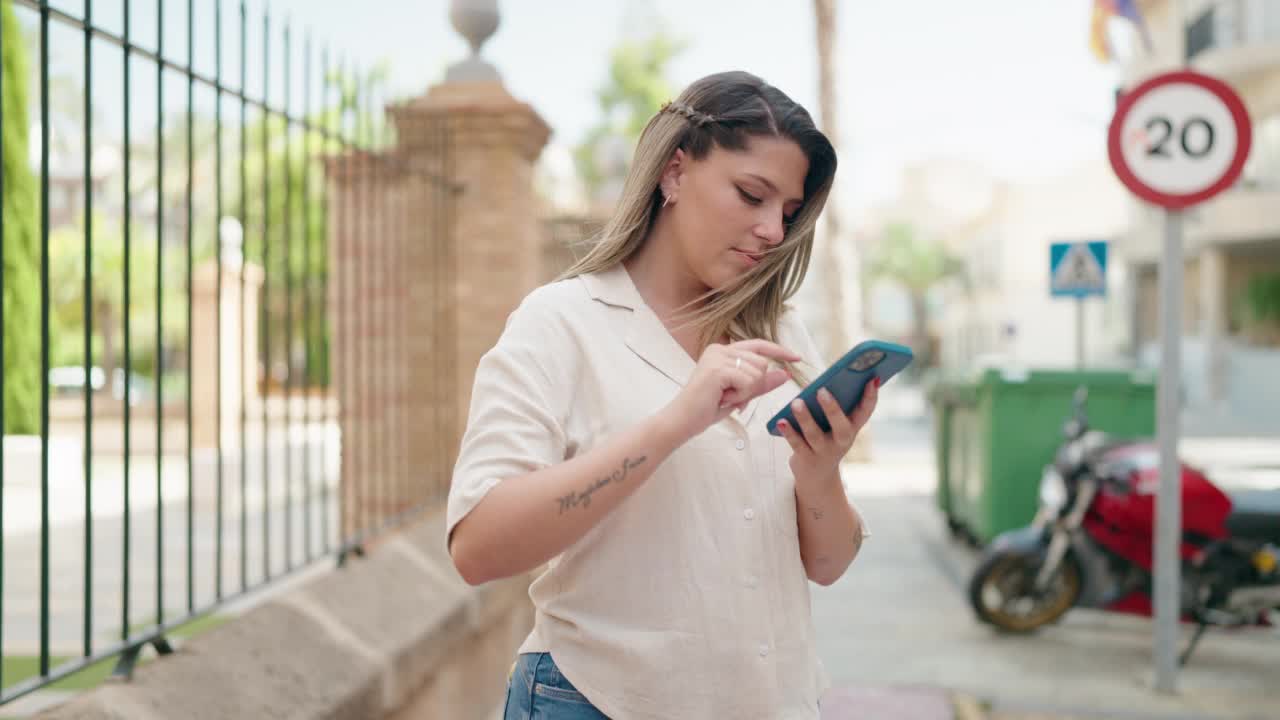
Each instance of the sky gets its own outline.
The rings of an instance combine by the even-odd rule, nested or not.
[[[1098,63],[1088,51],[1090,0],[937,0],[845,1],[839,3],[837,82],[843,201],[857,208],[892,194],[904,165],[940,154],[969,159],[999,177],[1017,180],[1049,177],[1103,152],[1116,77],[1114,69]],[[554,128],[553,144],[570,145],[598,118],[593,91],[604,80],[609,49],[633,26],[654,17],[688,42],[688,48],[671,66],[673,84],[678,88],[707,73],[740,68],[764,77],[817,114],[817,72],[812,5],[806,0],[501,0],[501,25],[483,50],[514,95],[531,103]],[[400,91],[421,92],[446,64],[466,55],[466,46],[448,24],[446,0],[363,2],[359,14],[348,13],[349,3],[278,0],[275,5],[299,15],[306,10],[315,23],[347,24],[340,42],[359,48],[377,36],[368,53],[385,53],[394,69],[394,85]]]
[[[837,41],[838,147],[841,160],[840,202],[857,209],[894,194],[902,168],[933,156],[964,159],[994,176],[1015,181],[1051,177],[1102,154],[1117,72],[1097,62],[1088,51],[1090,0],[846,0],[840,3]],[[809,0],[499,0],[501,24],[481,53],[498,69],[511,94],[531,104],[554,129],[547,161],[565,163],[568,149],[599,116],[593,94],[605,78],[609,50],[628,33],[658,21],[688,43],[669,69],[676,89],[707,73],[740,68],[760,75],[818,115],[814,20]],[[444,68],[468,54],[467,44],[448,23],[449,0],[273,0],[249,3],[249,94],[261,95],[262,14],[268,8],[272,27],[272,95],[283,99],[279,28],[288,19],[298,51],[306,35],[354,64],[389,63],[389,96],[419,95],[442,77]],[[112,125],[120,92],[120,51],[101,44],[95,48],[95,101]],[[212,75],[214,0],[195,0],[197,68]],[[164,4],[165,55],[185,60],[186,1],[170,0]],[[224,1],[224,76],[238,78],[238,2]],[[131,32],[141,47],[155,47],[156,3],[133,1]],[[56,28],[50,44],[54,60],[78,72],[81,42],[72,31]],[[124,0],[96,0],[92,9],[99,22],[120,33]],[[154,97],[154,65],[136,64],[134,86],[139,97]],[[165,85],[166,107],[182,107],[186,83],[174,76]],[[302,108],[302,63],[295,59],[292,108]],[[154,120],[154,101],[139,103],[134,121],[139,128]],[[84,0],[54,0],[51,5],[80,17]]]

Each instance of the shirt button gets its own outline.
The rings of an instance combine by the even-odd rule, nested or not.
[[[759,648],[759,654],[762,658],[767,656],[769,651],[768,644],[762,643]]]
[[[745,441],[740,438],[735,441],[735,448],[742,451],[745,447]]]
[[[758,579],[754,576],[748,576],[746,580],[746,586],[749,588],[756,588],[758,584]]]
[[[755,515],[754,510],[750,508],[745,509],[743,514],[745,519],[749,521],[754,519]]]

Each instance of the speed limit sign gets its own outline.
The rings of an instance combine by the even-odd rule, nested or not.
[[[1165,209],[1165,228],[1159,273],[1160,295],[1160,378],[1157,397],[1159,480],[1153,548],[1154,568],[1152,583],[1155,617],[1154,657],[1156,690],[1173,693],[1178,663],[1178,625],[1183,609],[1180,549],[1182,530],[1181,467],[1177,455],[1182,403],[1182,308],[1184,292],[1183,210],[1208,199],[1231,187],[1241,174],[1251,147],[1251,126],[1247,111],[1237,94],[1224,82],[1186,69],[1156,76],[1131,89],[1118,104],[1108,132],[1108,153],[1111,164],[1121,182],[1138,197]]]
[[[1178,71],[1151,78],[1125,94],[1117,107],[1109,130],[1108,143],[1110,161],[1119,179],[1135,194],[1151,203],[1170,209],[1181,209],[1203,201],[1230,187],[1240,175],[1248,155],[1251,143],[1251,128],[1248,114],[1241,100],[1231,88],[1217,79],[1191,71]]]

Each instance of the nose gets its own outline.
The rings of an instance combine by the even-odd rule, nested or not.
[[[769,246],[775,246],[781,243],[785,235],[785,229],[782,216],[780,213],[776,216],[771,214],[755,226],[755,234],[765,242]]]

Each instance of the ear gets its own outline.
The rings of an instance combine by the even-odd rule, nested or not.
[[[687,156],[682,149],[677,148],[667,162],[660,179],[660,186],[663,196],[675,201],[678,194],[684,171],[687,166]]]

